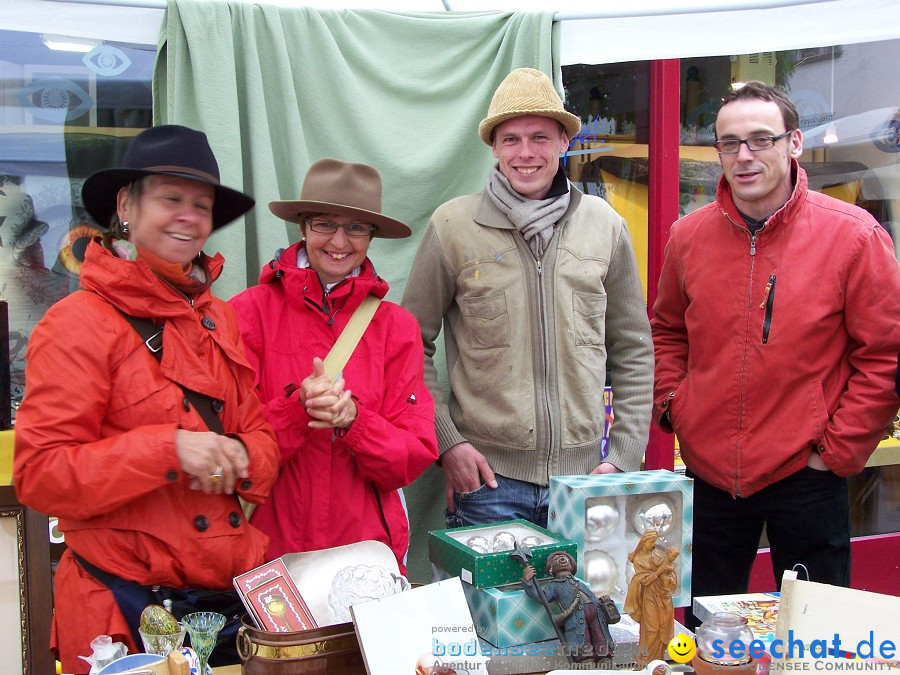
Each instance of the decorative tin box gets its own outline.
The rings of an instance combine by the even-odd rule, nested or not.
[[[693,480],[675,473],[663,470],[598,475],[551,476],[548,527],[552,533],[576,541],[578,549],[578,577],[584,579],[597,596],[609,594],[622,612],[627,587],[634,570],[627,557],[634,549],[642,533],[648,529],[656,529],[659,534],[657,545],[664,548],[677,547],[680,554],[674,562],[680,585],[673,599],[674,606],[688,606],[690,602]]]
[[[548,555],[562,550],[575,557],[577,550],[575,542],[566,540],[528,521],[520,519],[491,524],[486,526],[474,526],[429,532],[429,557],[431,562],[453,576],[458,576],[465,582],[479,588],[485,588],[521,582],[522,565],[510,556],[517,541],[527,543],[533,555],[530,562],[542,577]]]

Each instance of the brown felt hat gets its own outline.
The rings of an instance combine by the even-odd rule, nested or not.
[[[302,224],[306,213],[321,213],[350,216],[376,226],[375,237],[388,238],[407,238],[412,232],[408,226],[381,213],[382,193],[382,181],[379,173],[375,168],[365,164],[344,162],[333,158],[325,158],[312,163],[304,179],[299,200],[269,202],[269,209],[275,215],[287,221]]]
[[[565,110],[561,99],[548,76],[541,71],[531,68],[520,68],[511,72],[500,84],[494,94],[486,117],[479,125],[479,134],[484,143],[492,145],[492,132],[497,125],[511,118],[529,115],[548,117],[556,120],[562,124],[570,140],[580,132],[582,124],[580,118]]]

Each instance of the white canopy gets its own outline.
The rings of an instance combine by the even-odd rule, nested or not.
[[[900,38],[900,0],[631,0],[627,3],[606,1],[587,14],[581,0],[493,0],[488,3],[478,0],[344,0],[339,7],[350,9],[364,8],[397,11],[484,11],[488,9],[510,11],[556,10],[562,23],[562,63],[600,63],[749,53]],[[156,44],[165,5],[164,0],[2,0],[3,20],[0,28],[123,42]],[[268,0],[274,4],[319,6],[334,10],[335,4],[323,0],[306,4],[295,0]]]

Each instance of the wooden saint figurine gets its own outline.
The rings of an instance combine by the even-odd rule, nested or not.
[[[535,568],[529,564],[523,570],[523,591],[543,604],[555,626],[560,639],[565,645],[572,660],[578,662],[612,657],[615,647],[608,625],[619,620],[619,613],[608,596],[596,597],[586,585],[574,577],[576,562],[572,556],[564,552],[550,554],[547,560],[546,570],[554,579],[539,584],[535,578]],[[560,613],[554,613],[549,605],[550,601],[559,604]]]
[[[625,600],[624,609],[640,626],[638,665],[645,665],[656,659],[665,660],[668,643],[674,638],[674,608],[672,599],[678,588],[678,578],[674,562],[680,553],[677,547],[671,546],[667,549],[657,546],[658,531],[650,529],[645,531],[633,552],[627,556],[634,566],[634,575],[630,581]]]

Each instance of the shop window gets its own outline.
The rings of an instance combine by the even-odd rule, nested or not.
[[[585,193],[603,197],[626,219],[634,245],[645,293],[647,286],[648,219],[649,145],[649,61],[598,65],[579,64],[562,67],[567,109],[582,118],[582,129],[576,138],[571,140],[569,151],[564,159],[568,178]]]
[[[152,124],[151,79],[156,50],[155,45],[88,42],[36,33],[0,30],[0,280],[0,299],[8,304],[9,373],[13,413],[24,392],[24,352],[30,333],[49,305],[77,288],[80,265],[86,243],[99,230],[83,209],[80,199],[81,183],[94,170],[118,163],[131,137]]]
[[[872,63],[894,63],[900,59],[900,39],[870,43],[833,45],[784,51],[681,59],[679,214],[683,216],[714,200],[721,169],[713,146],[715,117],[722,98],[733,83],[757,78],[785,89],[798,109],[805,147],[800,161],[809,174],[811,188],[867,209],[890,234],[900,252],[900,97],[900,83],[887,77]],[[579,64],[562,67],[567,109],[581,117],[583,125],[565,160],[569,179],[584,192],[604,197],[628,222],[645,288],[647,283],[647,225],[649,62],[633,62],[596,65]],[[851,479],[851,518],[853,536],[900,532],[900,418],[895,426],[888,430],[865,471]]]

